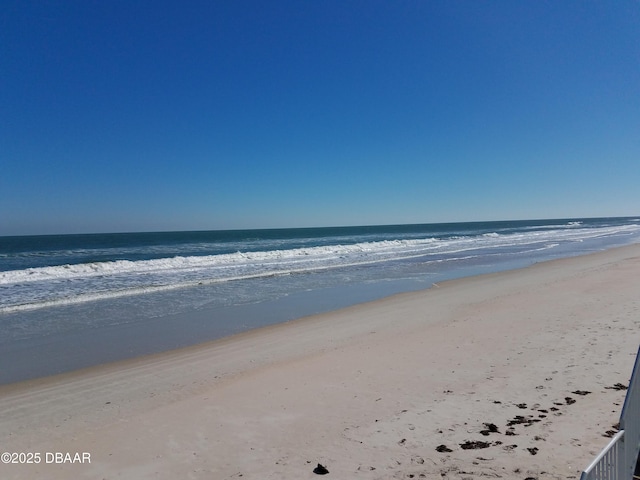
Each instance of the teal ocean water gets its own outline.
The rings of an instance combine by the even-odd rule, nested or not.
[[[547,260],[593,252],[640,241],[640,218],[601,218],[324,228],[7,237],[0,237],[0,349],[5,352],[1,362],[19,361],[19,351],[61,344],[66,352],[52,350],[52,357],[79,359],[70,366],[51,367],[51,372],[196,343],[252,328],[369,300],[404,291],[422,289],[442,280],[520,267]],[[80,339],[93,346],[85,355],[67,349]]]

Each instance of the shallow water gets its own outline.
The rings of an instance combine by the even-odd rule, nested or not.
[[[214,246],[195,245],[192,233],[171,234],[171,243],[161,239],[164,234],[149,234],[144,243],[139,237],[121,238],[111,248],[94,238],[82,249],[74,243],[83,240],[72,236],[67,245],[68,254],[60,254],[64,240],[56,237],[48,254],[44,240],[5,253],[5,267],[32,257],[40,264],[47,255],[50,263],[74,259],[81,263],[6,270],[0,288],[5,309],[0,315],[0,383],[7,383],[190,345],[260,327],[408,291],[424,289],[444,280],[528,266],[536,262],[588,253],[640,241],[640,222],[636,219],[579,220],[483,223],[430,226],[377,227],[366,231],[314,229],[315,238],[299,230],[276,233],[244,232],[242,242],[233,234],[220,255],[245,243],[245,250],[236,254],[236,260],[254,273],[243,278],[223,279],[230,258],[214,259],[210,249],[222,249],[218,236]],[[202,265],[186,272],[187,276],[199,276],[199,282],[183,282],[186,273],[175,267],[185,261],[161,255],[197,250],[209,260],[189,259]],[[164,266],[148,277],[148,259],[116,259],[126,253],[140,258],[147,248]],[[91,275],[87,255],[110,259],[101,261]],[[135,286],[121,293],[120,287],[108,290],[120,282]],[[95,287],[105,295],[86,295]],[[24,280],[32,271],[38,280]],[[177,238],[188,242],[170,246]],[[259,272],[272,271],[270,275],[253,275]],[[54,276],[42,270],[53,268]],[[296,261],[296,272],[289,267]],[[258,248],[273,248],[277,250],[254,250]],[[326,249],[334,249],[333,257]]]

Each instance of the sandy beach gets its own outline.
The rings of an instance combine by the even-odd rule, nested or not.
[[[319,463],[336,479],[474,478],[545,479],[579,478],[580,472],[608,441],[615,430],[640,339],[640,244],[593,254],[537,264],[528,268],[446,282],[421,292],[409,293],[249,332],[207,344],[56,376],[0,387],[0,451],[13,453],[17,462],[32,459],[31,464],[0,463],[1,479],[314,479]]]

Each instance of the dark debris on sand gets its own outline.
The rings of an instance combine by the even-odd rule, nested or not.
[[[512,420],[508,421],[507,426],[509,427],[515,425],[523,424],[526,426],[524,427],[530,426],[533,424],[542,421],[539,419],[533,418],[530,416],[525,417],[521,415],[516,415]]]
[[[313,473],[317,474],[318,475],[325,475],[329,473],[328,469],[324,466],[318,463],[316,468],[314,468]]]
[[[573,394],[580,395],[582,396],[587,395],[591,393],[590,391],[581,390],[577,390],[572,392]]]
[[[482,430],[479,433],[485,436],[487,436],[491,433],[500,433],[496,425],[492,423],[488,423],[486,422],[482,424],[487,428]]]
[[[620,424],[619,422],[613,425],[611,430],[607,430],[603,435],[604,437],[611,438],[617,434],[620,429]]]
[[[436,451],[441,453],[445,453],[452,452],[453,450],[447,447],[447,446],[443,444],[436,447]]]
[[[610,389],[619,391],[622,390],[627,390],[628,388],[628,386],[626,386],[620,383],[616,383],[614,386],[610,387],[603,387],[606,389]]]
[[[472,449],[482,449],[487,448],[491,446],[491,443],[487,442],[479,441],[466,441],[465,443],[461,444],[460,445],[461,448],[465,450]]]

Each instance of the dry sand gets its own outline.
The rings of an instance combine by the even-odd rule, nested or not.
[[[525,269],[447,282],[423,292],[411,293],[255,331],[200,346],[0,388],[0,451],[40,453],[40,464],[0,464],[1,479],[312,479],[318,462],[328,468],[328,479],[385,479],[400,478],[473,479],[482,477],[555,479],[578,478],[580,472],[609,440],[606,436],[618,420],[625,391],[608,387],[628,383],[640,339],[640,244],[585,256],[542,263]],[[91,463],[51,464],[55,452],[89,454]],[[465,442],[486,442],[486,448],[464,449]]]

